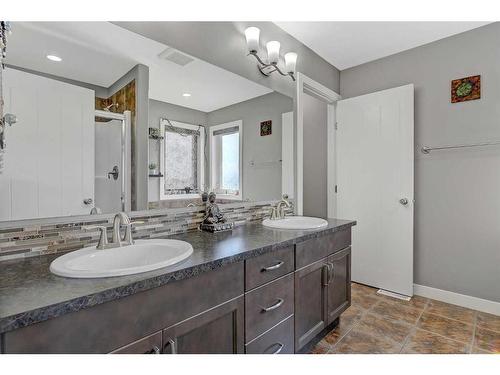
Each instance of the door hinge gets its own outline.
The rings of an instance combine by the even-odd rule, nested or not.
[[[335,122],[335,130],[338,130],[338,122]]]
[[[338,190],[338,186],[336,185],[335,185],[335,192],[336,194]]]

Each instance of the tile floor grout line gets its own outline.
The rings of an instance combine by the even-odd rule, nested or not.
[[[428,306],[430,302],[428,298],[418,318],[413,325],[412,328],[406,337],[400,350],[399,354],[401,354],[407,343],[412,334],[416,333],[417,325],[419,321],[423,315]]]
[[[414,305],[406,304],[404,302],[377,295],[372,290],[358,289],[358,295],[362,302],[369,307],[365,308],[353,303],[361,312],[360,316],[352,324],[343,335],[339,337],[338,341],[333,344],[328,344],[327,354],[334,354],[341,344],[346,342],[346,337],[351,334],[354,329],[359,328],[369,313],[378,319],[391,323],[397,323],[410,328],[409,332],[402,341],[402,344],[391,338],[383,336],[384,340],[390,343],[401,345],[399,353],[402,353],[411,341],[410,338],[419,331],[447,340],[451,343],[459,344],[463,349],[463,353],[472,354],[475,347],[475,339],[479,320],[480,312],[473,309],[465,309],[473,313],[472,323],[445,315],[440,313],[439,308],[437,313],[431,310],[434,305],[433,301],[442,302],[425,297],[425,303],[418,308]],[[449,323],[456,326],[460,323],[472,328],[472,338],[466,342],[437,333],[419,326],[419,322],[422,321],[423,314],[430,314],[437,317],[449,320]],[[401,311],[394,315],[396,318],[378,313],[373,310],[383,302],[399,307]],[[418,317],[413,323],[401,319],[405,311],[411,311],[419,312]],[[377,332],[365,332],[368,336],[376,338],[381,338],[375,334]],[[462,310],[461,306],[450,304],[442,303]],[[497,331],[486,328],[490,332],[497,333]],[[453,315],[453,308],[450,310]],[[368,297],[363,301],[363,297]],[[490,352],[486,349],[485,352]]]
[[[344,335],[342,335],[340,339],[334,344],[332,346],[330,343],[330,350],[334,350],[334,349],[356,326],[360,323],[362,319],[368,312],[368,310],[361,308],[359,308],[363,311],[359,319],[354,323],[352,325],[347,331]]]
[[[463,320],[459,320],[445,315],[429,311],[426,312],[429,314],[430,314],[445,318],[457,322],[465,324],[472,325],[473,323],[464,322]],[[472,311],[476,314],[478,312],[475,310]]]
[[[472,354],[472,352],[474,348],[475,337],[477,326],[477,315],[478,317],[477,310],[474,314],[473,329],[471,341],[470,343],[469,354]]]
[[[449,340],[465,345],[468,345],[468,343],[463,341],[457,340],[447,336],[428,330],[421,327],[415,327],[415,328],[440,337]]]
[[[405,339],[401,348],[398,354],[404,354],[402,353],[404,349],[407,344],[409,339],[416,331],[416,326],[413,326],[409,333],[408,334],[405,338]]]
[[[380,319],[412,327],[413,328],[416,323],[412,324],[398,319],[390,319],[371,310],[381,301],[376,301],[370,308],[366,309],[361,308],[364,312],[358,321],[343,335],[341,339],[334,344],[334,346],[340,343],[344,337],[361,323],[363,319],[366,315],[371,314]],[[395,346],[401,345],[402,343],[388,337],[383,338],[388,341]],[[377,336],[369,332],[365,332],[369,337],[377,338]],[[403,346],[401,346],[400,352],[401,351]],[[408,335],[409,337],[409,333],[405,338],[405,340]],[[404,346],[404,339],[403,344]]]

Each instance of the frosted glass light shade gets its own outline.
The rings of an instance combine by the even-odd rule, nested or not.
[[[280,43],[277,41],[271,41],[266,44],[267,49],[268,59],[270,64],[277,64],[279,60]]]
[[[295,73],[297,57],[297,54],[293,52],[289,52],[284,55],[285,62],[286,73]]]
[[[257,52],[259,48],[260,29],[256,27],[249,27],[245,30],[245,34],[247,45],[248,51],[251,52]]]

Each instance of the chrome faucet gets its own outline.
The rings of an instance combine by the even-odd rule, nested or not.
[[[276,206],[271,208],[270,217],[271,220],[277,220],[282,219],[285,217],[284,206],[285,206],[290,209],[291,205],[291,204],[288,200],[288,195],[284,194],[282,198],[276,205]]]
[[[130,245],[133,243],[131,235],[131,223],[130,218],[124,212],[120,212],[115,215],[113,222],[112,243],[116,247],[121,247],[123,242],[126,245]],[[122,238],[121,235],[120,230],[122,226],[125,226],[125,233]]]
[[[125,246],[132,245],[134,242],[132,236],[132,230],[131,232],[132,225],[142,223],[141,221],[132,222],[126,213],[121,212],[116,214],[113,221],[113,225],[112,242],[108,242],[107,235],[107,227],[99,225],[84,226],[82,229],[88,231],[96,230],[96,229],[100,230],[100,235],[97,247],[97,249],[105,249]],[[126,226],[124,236],[121,236],[120,230],[122,226]]]

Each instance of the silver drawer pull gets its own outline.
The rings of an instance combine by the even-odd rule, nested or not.
[[[284,263],[283,261],[280,261],[274,265],[267,267],[262,269],[261,272],[266,272],[270,271],[275,270],[281,267]]]
[[[262,311],[264,312],[268,312],[274,310],[278,308],[284,303],[284,299],[279,298],[277,302],[274,304],[270,306],[265,308],[263,306]]]
[[[267,348],[264,352],[265,354],[271,348],[275,347],[273,346],[278,346],[278,348],[273,352],[268,354],[278,354],[283,350],[284,346],[285,345],[279,342],[278,342],[274,344],[273,344]]]
[[[177,354],[177,345],[176,340],[172,339],[168,339],[167,344],[170,344],[171,348],[171,354]]]
[[[334,277],[334,264],[332,263],[328,263],[328,282],[326,283],[330,284]]]

